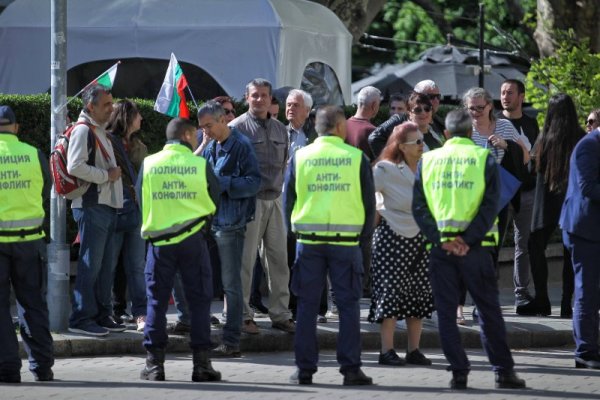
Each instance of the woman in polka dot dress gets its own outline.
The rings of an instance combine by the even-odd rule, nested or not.
[[[411,211],[414,176],[418,162],[423,152],[423,137],[414,123],[406,122],[395,128],[373,169],[377,198],[377,207],[380,218],[373,237],[372,280],[372,300],[368,321],[381,324],[381,351],[379,357],[379,364],[398,366],[406,364],[431,365],[431,361],[419,351],[419,345],[423,318],[430,318],[433,310],[433,301],[428,272],[428,254],[424,237],[415,222]],[[405,360],[397,355],[394,349],[393,338],[397,319],[406,319],[408,338],[408,346]]]

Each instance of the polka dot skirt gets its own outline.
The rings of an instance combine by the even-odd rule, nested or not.
[[[372,250],[373,254],[371,271],[372,277],[372,300],[368,320],[372,322],[381,323],[382,319],[395,317],[400,320],[407,317],[424,318],[430,318],[434,308],[428,269],[428,253],[426,249],[424,236],[420,233],[414,238],[409,238],[399,235],[392,230],[383,218],[373,234]]]

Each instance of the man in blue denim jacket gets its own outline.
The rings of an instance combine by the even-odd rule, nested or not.
[[[247,222],[254,219],[256,199],[260,184],[260,173],[254,149],[249,139],[234,128],[230,130],[225,119],[225,111],[220,103],[213,101],[208,101],[198,111],[199,126],[207,136],[213,139],[203,152],[203,156],[212,167],[219,180],[221,192],[212,224],[212,232],[218,247],[220,257],[222,282],[227,304],[226,322],[223,328],[223,343],[215,349],[215,355],[231,357],[241,357],[240,342],[243,308],[243,298],[241,280],[242,255]]]

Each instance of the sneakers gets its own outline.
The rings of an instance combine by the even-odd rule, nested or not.
[[[210,356],[214,358],[219,357],[239,358],[242,357],[241,350],[240,352],[239,346],[234,346],[223,343],[211,351]]]
[[[290,319],[288,320],[274,322],[273,321],[272,326],[274,329],[278,329],[288,333],[295,333],[296,329],[296,326],[293,320]]]
[[[250,319],[248,320],[243,321],[241,329],[243,333],[255,335],[253,334],[259,334],[259,329],[257,325],[254,320]]]
[[[76,333],[91,336],[100,337],[108,335],[109,331],[103,327],[102,327],[95,323],[92,322],[84,326],[78,326],[68,327],[68,331],[72,333]]]
[[[297,369],[292,375],[289,379],[290,383],[294,384],[307,385],[312,384],[312,377],[313,373],[309,372],[311,371]]]
[[[508,371],[496,372],[495,383],[495,388],[506,389],[517,389],[526,388],[526,384],[525,380],[519,378],[516,373],[512,370]]]
[[[348,386],[355,386],[372,385],[373,383],[372,378],[365,375],[363,371],[359,368],[358,370],[354,371],[347,371],[343,373],[344,377],[343,381],[343,385]]]
[[[136,324],[137,326],[136,331],[141,332],[143,332],[145,327],[146,321],[146,317],[144,316],[138,316],[136,319]]]
[[[126,330],[127,328],[126,326],[122,324],[118,324],[113,318],[112,316],[107,316],[97,322],[99,326],[111,332],[122,332]]]
[[[317,319],[317,323],[327,323],[328,321],[326,316],[322,315],[318,315]]]
[[[416,349],[411,352],[406,354],[406,358],[405,359],[407,364],[412,364],[417,365],[428,366],[432,364],[432,361],[430,360],[417,349]]]
[[[120,313],[116,313],[113,317],[116,323],[117,322],[118,324],[129,323],[134,322],[134,318],[126,312],[122,312]]]
[[[382,365],[395,366],[402,366],[406,364],[405,360],[398,356],[394,349],[391,349],[384,353],[380,353],[378,363]]]
[[[167,324],[167,332],[173,334],[177,334],[181,335],[186,334],[191,332],[191,327],[189,324],[179,321],[178,321],[171,323]]]

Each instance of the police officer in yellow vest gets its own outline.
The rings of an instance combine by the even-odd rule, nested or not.
[[[210,336],[210,305],[212,297],[212,273],[205,236],[209,218],[215,211],[219,192],[218,182],[211,168],[204,159],[193,154],[193,149],[197,147],[196,127],[187,119],[175,118],[168,123],[166,130],[167,142],[162,151],[145,158],[137,184],[143,218],[141,232],[142,236],[150,242],[147,254],[145,272],[148,301],[143,344],[147,351],[146,365],[141,374],[141,379],[156,381],[165,381],[164,360],[168,337],[166,331],[166,313],[176,271],[180,272],[186,298],[188,302],[191,322],[190,345],[193,351],[193,366],[192,381],[219,381],[222,375],[213,369],[207,354],[212,347]]]
[[[443,147],[424,154],[418,168],[414,186],[413,211],[416,222],[432,245],[430,256],[430,276],[438,317],[438,322],[441,344],[454,376],[449,385],[454,389],[466,389],[470,364],[462,346],[456,318],[459,295],[459,281],[464,281],[478,309],[481,329],[481,341],[496,374],[496,388],[525,388],[525,381],[518,378],[514,371],[514,362],[506,341],[505,326],[499,303],[497,281],[491,253],[498,240],[497,217],[497,208],[500,195],[500,180],[496,164],[488,149],[480,148],[470,139],[472,132],[471,118],[466,110],[462,109],[449,112],[445,120],[447,141]]]
[[[337,353],[344,385],[371,385],[373,380],[361,371],[360,316],[359,300],[362,294],[362,283],[363,271],[359,239],[372,233],[375,209],[374,184],[368,160],[360,150],[344,143],[346,132],[344,112],[338,107],[326,106],[318,110],[316,116],[316,130],[320,136],[312,144],[297,150],[288,167],[285,186],[285,208],[288,227],[296,234],[297,244],[291,289],[297,297],[297,323],[294,347],[297,369],[290,379],[292,383],[311,384],[313,374],[317,371],[318,355],[316,325],[321,293],[329,274],[340,317],[339,337],[337,344]]]
[[[20,331],[29,360],[29,368],[37,381],[53,381],[52,367],[54,363],[53,342],[49,329],[49,319],[43,284],[46,280],[45,245],[42,225],[45,215],[43,205],[44,200],[48,199],[51,185],[47,159],[39,150],[25,143],[20,142],[17,137],[18,127],[13,110],[7,106],[0,106],[0,319],[0,382],[11,383],[21,383],[20,369],[22,365],[19,353],[19,348],[14,326],[11,317],[9,302],[11,283],[16,296]]]

